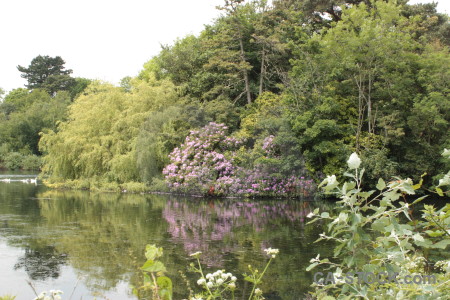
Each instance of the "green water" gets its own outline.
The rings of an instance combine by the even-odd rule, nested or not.
[[[164,248],[164,262],[175,285],[174,299],[182,299],[188,296],[185,285],[177,270],[185,271],[194,286],[197,276],[186,271],[186,267],[191,261],[189,254],[199,250],[203,252],[202,261],[208,271],[223,269],[237,275],[247,272],[247,265],[262,267],[265,261],[263,248],[280,248],[280,254],[270,268],[262,287],[266,299],[301,299],[312,281],[312,272],[304,271],[310,260],[319,252],[324,253],[328,250],[312,243],[323,230],[317,225],[306,225],[306,215],[316,207],[324,208],[331,205],[324,202],[273,200],[226,200],[189,198],[161,195],[100,194],[81,191],[51,191],[41,185],[14,181],[0,183],[0,295],[8,294],[17,295],[17,300],[34,298],[34,292],[27,282],[31,282],[37,291],[56,289],[64,291],[64,299],[121,299],[136,299],[131,293],[130,285],[138,283],[140,277],[137,270],[144,260],[143,252],[146,244],[153,243]],[[241,276],[237,287],[248,289]]]

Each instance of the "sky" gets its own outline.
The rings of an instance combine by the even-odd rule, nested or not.
[[[161,44],[166,45],[189,34],[199,34],[206,24],[211,24],[221,13],[214,7],[223,4],[223,0],[85,0],[0,0],[0,87],[7,91],[23,86],[27,82],[20,75],[16,65],[27,67],[33,58],[39,55],[60,56],[65,60],[67,69],[73,69],[73,77],[82,77],[107,81],[117,84],[123,77],[137,75],[142,68],[143,64],[159,53]],[[439,0],[438,11],[450,14],[450,0]],[[433,1],[421,0],[411,0],[410,3],[424,3]]]

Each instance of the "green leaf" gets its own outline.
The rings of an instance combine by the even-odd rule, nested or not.
[[[329,218],[330,217],[328,212],[322,212],[321,215],[322,218]]]
[[[159,293],[160,297],[164,300],[172,300],[172,291],[173,287],[172,282],[170,278],[165,276],[162,276],[157,278],[157,282],[159,289],[160,287]]]
[[[413,185],[413,189],[416,190],[420,188],[421,188],[421,187],[423,183],[423,177],[428,174],[426,172],[422,174],[421,177],[421,178],[418,184]]]
[[[146,251],[145,255],[148,260],[154,260],[157,258],[162,256],[163,254],[163,249],[161,248],[159,248],[154,245],[146,245]]]
[[[443,189],[441,189],[437,187],[435,188],[437,193],[438,193],[439,196],[443,197],[444,195],[443,191],[441,190]]]
[[[311,264],[306,268],[306,271],[308,272],[317,266],[319,263],[315,262]]]
[[[424,231],[431,237],[439,237],[444,235],[445,233],[443,231],[439,230],[434,231],[430,230],[426,230],[428,231]]]
[[[252,283],[256,283],[254,279],[251,277],[247,275],[247,276],[244,277],[244,280]]]
[[[424,239],[424,241],[423,242],[419,241],[416,241],[415,244],[420,247],[428,248],[432,248],[433,246],[432,242],[428,239]]]
[[[413,202],[411,203],[414,204],[419,203],[420,202],[424,199],[428,197],[428,195],[420,197]]]
[[[424,238],[418,233],[417,232],[414,236],[413,234],[413,239],[416,241],[424,242]]]
[[[165,289],[172,290],[172,282],[170,278],[166,276],[161,276],[157,278],[157,283],[160,288]]]
[[[372,227],[373,230],[381,232],[385,232],[386,231],[386,227],[390,224],[389,218],[387,217],[381,217],[373,222],[371,227]]]
[[[377,189],[381,191],[382,190],[386,187],[386,185],[385,181],[381,178],[380,177],[376,186]]]
[[[158,261],[154,261],[148,260],[141,269],[144,271],[151,272],[166,272],[166,269],[163,263]]]
[[[445,249],[449,244],[450,246],[450,239],[446,239],[448,240],[442,240],[434,244],[433,243],[433,248]]]

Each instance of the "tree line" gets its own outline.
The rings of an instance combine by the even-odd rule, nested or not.
[[[437,13],[435,4],[408,5],[405,1],[321,1],[297,0],[257,1],[225,0],[220,9],[223,14],[197,36],[189,35],[161,48],[160,53],[147,62],[138,76],[124,78],[119,86],[69,76],[72,70],[64,70],[62,58],[36,57],[28,68],[18,67],[28,81],[27,89],[12,90],[1,103],[0,159],[12,152],[43,155],[43,170],[54,184],[63,183],[82,188],[130,189],[163,188],[167,183],[167,172],[163,174],[164,168],[172,164],[180,185],[188,182],[180,172],[196,161],[195,154],[186,158],[185,167],[174,160],[174,153],[189,146],[187,142],[193,140],[192,131],[220,123],[227,128],[222,140],[215,142],[207,137],[201,139],[219,159],[201,165],[212,170],[203,185],[197,189],[204,193],[224,189],[225,180],[228,188],[251,171],[261,194],[271,186],[262,185],[264,180],[279,185],[289,177],[319,179],[328,174],[342,173],[347,156],[355,150],[362,158],[369,178],[403,175],[418,177],[426,173],[425,179],[430,185],[441,177],[445,162],[439,157],[443,149],[450,147],[449,136],[450,105],[448,100],[450,27],[447,15]],[[217,164],[225,159],[232,165],[232,171],[221,171]],[[226,139],[240,142],[232,149],[223,146]],[[39,75],[41,66],[52,72]],[[39,116],[46,104],[50,112]],[[284,190],[289,191],[294,187],[286,183]]]

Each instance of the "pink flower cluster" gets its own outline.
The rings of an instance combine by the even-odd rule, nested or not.
[[[288,177],[280,177],[263,170],[257,167],[251,170],[237,167],[235,170],[233,178],[225,180],[217,180],[215,188],[216,192],[222,194],[249,195],[272,196],[303,196],[307,197],[312,195],[315,190],[316,185],[313,180],[295,176],[292,175]]]
[[[271,136],[266,137],[263,141],[262,149],[267,153],[269,154],[273,154],[275,151],[275,145],[273,142],[275,137],[273,135],[269,135]]]
[[[171,188],[184,192],[196,192],[204,194],[214,190],[215,181],[233,175],[233,168],[232,159],[226,157],[222,152],[226,149],[231,149],[233,145],[238,146],[240,142],[231,138],[225,139],[225,132],[228,128],[223,124],[219,124],[212,122],[200,130],[191,131],[190,134],[179,148],[175,148],[169,156],[171,163],[163,169],[163,173],[167,182]]]
[[[310,196],[314,190],[315,186],[314,181],[296,176],[282,177],[278,174],[274,175],[265,168],[259,167],[250,170],[237,166],[233,163],[236,156],[236,150],[243,145],[243,141],[226,135],[227,126],[211,122],[200,130],[193,130],[179,148],[175,148],[169,156],[171,163],[164,168],[163,173],[170,188],[177,192],[222,195],[250,195],[273,196]],[[262,147],[268,156],[274,157],[274,135],[264,139]]]

